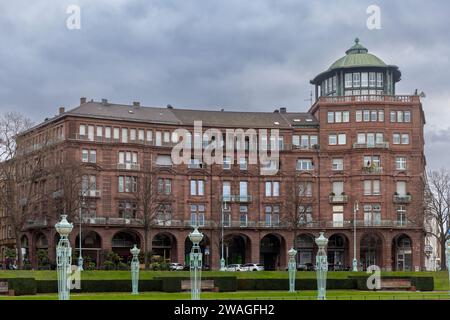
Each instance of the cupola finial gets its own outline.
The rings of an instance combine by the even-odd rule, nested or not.
[[[360,41],[358,37],[356,37],[355,40],[355,44],[359,44],[359,40]]]

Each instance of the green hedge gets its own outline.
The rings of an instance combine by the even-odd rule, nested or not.
[[[382,276],[382,279],[405,279],[410,280],[412,285],[415,286],[417,291],[434,291],[434,278],[432,277],[416,276],[418,277],[412,276]],[[357,290],[369,290],[367,287],[367,282],[368,276],[352,276],[348,278],[355,279],[357,282]]]
[[[81,280],[81,289],[74,289],[70,291],[72,292],[131,292],[132,289],[131,280]],[[152,291],[162,291],[162,280],[139,280],[139,292]],[[39,293],[53,293],[57,292],[57,281],[51,280],[40,280],[36,281],[37,291]]]
[[[289,290],[289,281],[287,278],[279,279],[238,279],[238,290],[246,291],[259,290]],[[357,288],[356,279],[327,279],[327,288],[337,290],[351,290]],[[296,290],[317,290],[317,279],[296,279]]]
[[[222,276],[224,277],[216,276],[213,277],[202,277],[202,280],[214,280],[214,285],[219,288],[219,292],[233,292],[238,290],[238,285],[236,276]],[[191,279],[188,277],[178,277],[174,276],[172,277],[156,277],[153,279],[162,281],[162,292],[181,292],[181,281]]]
[[[21,295],[35,295],[36,293],[36,280],[33,278],[11,278],[7,279],[3,279],[2,281],[7,281],[8,283],[8,288],[14,290],[14,294],[18,296]]]

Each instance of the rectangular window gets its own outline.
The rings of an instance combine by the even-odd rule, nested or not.
[[[409,122],[407,123],[411,122],[411,112],[409,111],[405,111],[404,114],[404,122]]]
[[[332,191],[335,195],[336,196],[341,196],[344,191],[344,182],[340,181],[336,181],[332,183]]]
[[[330,134],[329,137],[329,145],[337,145],[337,135],[335,134]]]
[[[82,162],[88,162],[89,160],[89,150],[85,149],[82,149]]]
[[[122,140],[121,138],[122,143],[127,143],[128,141],[128,129],[126,128],[122,128]]]
[[[363,118],[364,122],[369,122],[370,120],[370,111],[368,110],[364,110],[363,113]]]
[[[158,181],[158,193],[163,194],[170,195],[172,192],[172,181],[171,179],[159,178]]]
[[[304,148],[309,148],[309,136],[307,135],[302,135],[301,138],[301,147]]]
[[[383,87],[383,73],[377,73],[377,87]]]
[[[393,144],[400,144],[400,134],[394,133],[393,136]]]
[[[311,135],[310,138],[310,145],[311,147],[318,146],[318,136],[316,135]]]
[[[138,134],[138,140],[142,143],[144,141],[145,131],[143,129],[139,129]]]
[[[269,181],[265,182],[265,196],[268,197],[278,197],[279,195],[279,182],[277,181]]]
[[[356,88],[360,87],[360,73],[353,73],[353,87]]]
[[[297,162],[297,170],[300,171],[306,171],[313,170],[313,168],[312,159],[298,159]]]
[[[373,180],[373,195],[380,195],[381,193],[381,184],[380,180]]]
[[[363,72],[362,74],[361,72],[361,87],[368,87],[368,74],[367,72]]]
[[[334,112],[328,112],[327,115],[328,123],[334,123]]]
[[[398,181],[396,184],[396,191],[399,196],[405,196],[406,194],[406,182],[404,181]]]
[[[231,183],[228,181],[224,181],[222,187],[222,192],[223,200],[226,201],[230,201],[231,199]]]
[[[130,129],[130,140],[132,141],[136,141],[136,129]]]
[[[378,121],[380,122],[384,122],[384,110],[378,110]]]
[[[375,87],[376,83],[376,73],[374,72],[370,72],[369,75],[369,87]]]
[[[248,216],[248,207],[245,205],[241,205],[239,208],[239,217],[240,227],[245,227],[247,226]]]
[[[94,133],[95,127],[93,125],[89,125],[88,128],[88,138],[90,141],[94,141]]]
[[[377,121],[377,117],[378,113],[376,110],[372,110],[371,113],[371,120],[372,122],[376,122]]]
[[[99,126],[97,126],[96,129],[96,136],[98,137],[102,137],[103,133],[103,127]]]
[[[121,129],[117,128],[114,128],[113,131],[113,138],[115,142],[119,142],[119,135],[120,131],[119,130]]]
[[[105,127],[105,138],[109,140],[110,138],[111,140],[111,127]]]
[[[226,170],[230,170],[231,168],[231,157],[224,157],[223,164],[223,169]]]
[[[345,88],[351,88],[352,86],[352,74],[350,73],[346,73],[345,76]]]
[[[396,121],[396,112],[394,111],[390,111],[390,121],[391,123],[395,123]]]
[[[163,139],[164,137],[164,143],[169,143],[170,141],[170,136],[171,138],[170,132],[165,131],[164,134]]]
[[[342,112],[335,112],[335,122],[337,123],[341,123],[342,121]]]
[[[171,167],[173,163],[170,155],[157,155],[156,160],[156,166],[163,167]]]
[[[245,157],[240,157],[239,162],[239,166],[241,171],[243,171],[247,170],[247,161]]]
[[[152,136],[153,131],[151,130],[147,130],[146,133],[146,138],[147,142],[151,142],[153,137]]]
[[[339,134],[338,137],[338,144],[341,145],[346,145],[346,134]]]
[[[79,127],[79,135],[82,137],[86,135],[86,125],[81,124]]]
[[[332,170],[338,171],[342,171],[344,166],[343,165],[343,159],[341,158],[335,158],[333,159],[332,160]]]
[[[403,123],[403,112],[401,111],[397,111],[397,122],[401,123],[402,121]]]
[[[409,134],[402,134],[401,137],[401,143],[404,144],[409,144]]]
[[[295,146],[299,146],[300,144],[300,136],[298,135],[293,135],[292,138],[292,144]]]
[[[357,122],[361,122],[362,120],[362,112],[361,110],[357,110],[355,114],[356,118],[355,116],[355,121]]]
[[[155,136],[156,142],[155,140],[155,145],[157,146],[161,146],[162,144],[162,132],[160,131],[156,131]]]
[[[407,161],[406,157],[396,157],[396,170],[406,170],[406,165]]]
[[[347,123],[350,121],[350,112],[348,111],[343,111],[342,114],[342,122]]]
[[[299,184],[299,196],[302,197],[311,197],[312,195],[312,182],[303,182]]]
[[[90,150],[89,155],[89,162],[94,163],[96,163],[96,150]]]

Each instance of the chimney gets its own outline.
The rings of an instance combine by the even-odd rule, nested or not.
[[[136,107],[140,107],[140,102],[138,101],[133,101],[133,106]]]
[[[173,109],[173,106],[169,104],[167,106],[168,109]]]
[[[59,107],[59,115],[63,114],[65,112],[65,108],[63,107]]]
[[[287,111],[286,107],[281,107],[280,109],[280,113],[286,113]]]
[[[85,104],[87,100],[87,98],[85,97],[81,97],[80,100],[80,105]]]
[[[102,97],[101,102],[104,106],[105,105],[108,103],[108,100],[103,98]]]

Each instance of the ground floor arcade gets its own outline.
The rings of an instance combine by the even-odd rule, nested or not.
[[[284,270],[287,265],[287,250],[295,246],[298,252],[296,259],[298,263],[303,265],[314,264],[317,247],[314,241],[320,230],[299,230],[295,232],[284,230],[266,229],[256,230],[228,229],[224,230],[223,243],[220,230],[202,229],[204,236],[200,246],[204,255],[204,264],[215,269],[219,268],[221,256],[225,258],[227,264],[238,263],[262,263],[266,270]],[[375,264],[384,270],[400,270],[405,271],[424,270],[424,250],[423,235],[420,230],[394,230],[376,229],[359,230],[356,235],[356,246],[354,246],[352,230],[337,230],[324,230],[329,240],[327,251],[330,269],[345,270],[351,268],[354,252],[362,269]],[[140,228],[109,228],[86,226],[82,231],[81,245],[83,257],[101,267],[105,251],[117,253],[125,263],[130,259],[130,248],[135,244],[142,249],[144,241],[144,231]],[[151,252],[168,262],[187,263],[192,245],[188,237],[190,228],[163,228],[150,230],[148,241]],[[53,229],[29,230],[21,236],[22,251],[33,267],[37,268],[47,256],[50,264],[55,262],[55,250],[58,237]],[[78,254],[80,240],[75,226],[70,238],[73,250]]]

